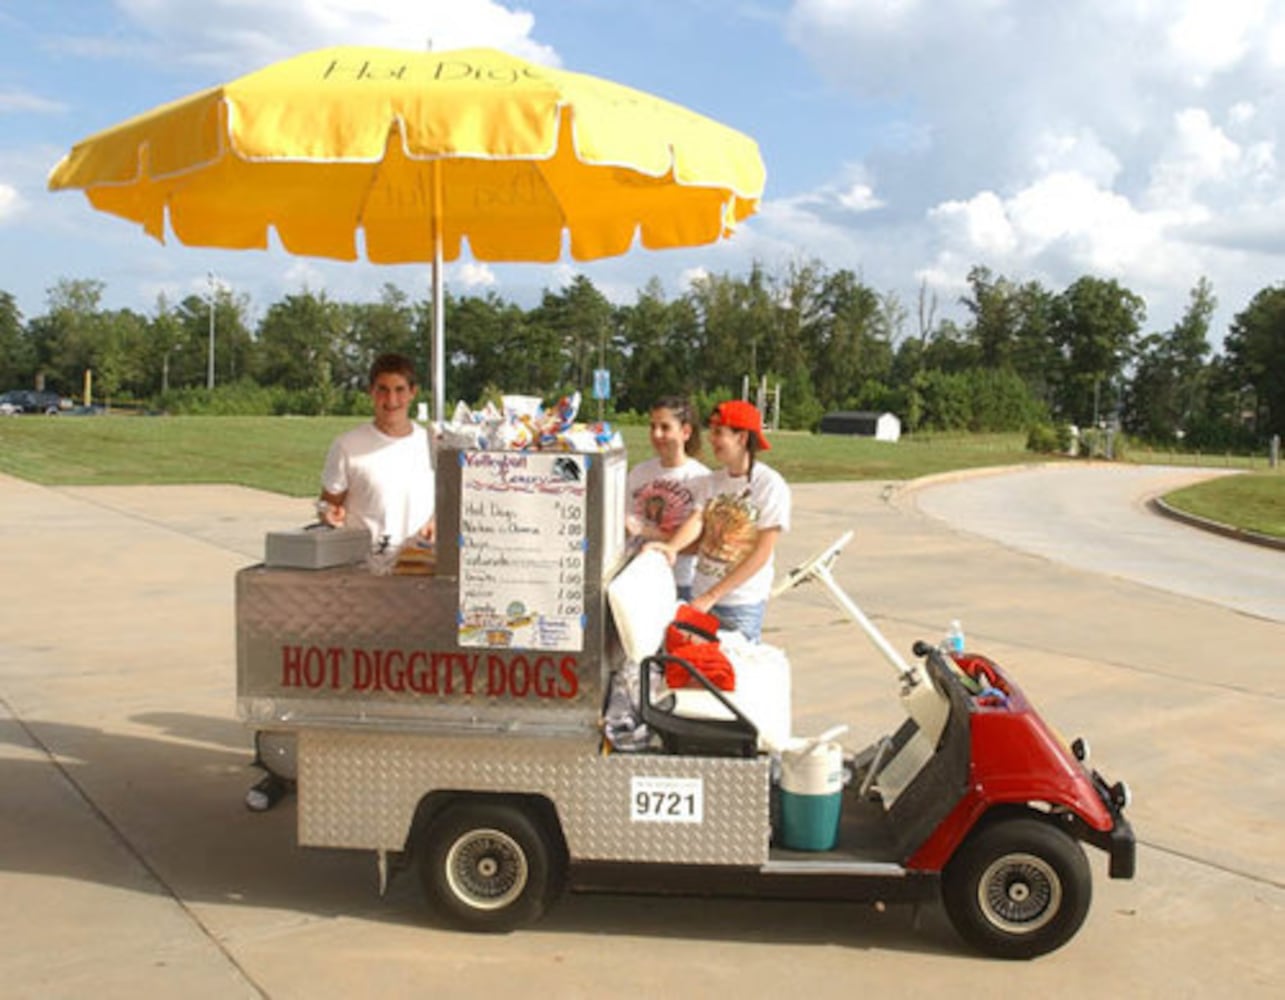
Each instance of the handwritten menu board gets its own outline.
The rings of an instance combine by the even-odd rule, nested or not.
[[[579,651],[583,648],[587,534],[586,496],[587,456],[563,454],[461,451],[461,492],[458,641],[461,646]]]

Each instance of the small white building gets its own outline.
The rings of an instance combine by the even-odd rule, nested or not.
[[[901,423],[899,418],[891,412],[863,411],[835,411],[824,416],[820,423],[820,432],[830,434],[846,434],[870,437],[880,441],[894,442],[898,441],[901,433]]]

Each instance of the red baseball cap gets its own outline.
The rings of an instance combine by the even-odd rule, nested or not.
[[[754,436],[759,450],[765,451],[770,449],[770,445],[763,432],[762,418],[758,409],[751,403],[739,400],[732,400],[719,403],[711,413],[709,419],[709,424],[720,424],[732,429],[750,431]]]

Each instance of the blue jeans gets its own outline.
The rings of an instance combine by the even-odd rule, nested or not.
[[[680,601],[688,604],[692,600],[693,594],[691,585],[677,585],[677,596]]]
[[[762,601],[756,603],[730,606],[726,605],[715,605],[709,612],[718,618],[723,628],[738,631],[754,642],[760,641],[763,621],[767,602]]]

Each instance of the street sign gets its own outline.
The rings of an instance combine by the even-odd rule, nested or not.
[[[605,400],[610,398],[611,394],[611,383],[610,370],[600,368],[594,370],[593,377],[592,398],[596,400]]]

